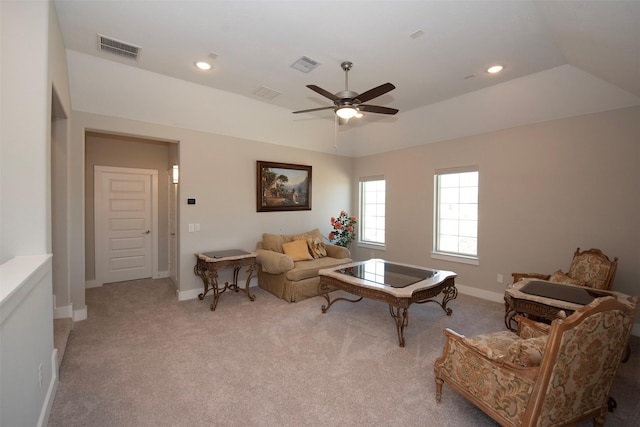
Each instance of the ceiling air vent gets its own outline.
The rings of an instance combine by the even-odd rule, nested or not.
[[[141,48],[137,46],[111,38],[98,34],[98,51],[104,52],[116,55],[125,58],[134,60],[138,60]]]
[[[280,93],[274,90],[264,86],[260,86],[262,87],[257,88],[253,93],[258,96],[267,99],[271,100],[273,99],[280,94]]]
[[[320,65],[318,62],[311,59],[305,56],[303,56],[291,65],[291,67],[300,71],[304,73],[308,73]]]

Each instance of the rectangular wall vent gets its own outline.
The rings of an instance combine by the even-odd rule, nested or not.
[[[98,51],[104,52],[116,55],[127,59],[138,60],[141,47],[98,34]]]

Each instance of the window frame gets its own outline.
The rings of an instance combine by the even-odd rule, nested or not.
[[[442,169],[436,169],[434,173],[434,206],[433,229],[433,242],[431,258],[436,259],[474,265],[479,265],[480,254],[478,242],[479,242],[479,232],[480,212],[479,208],[480,196],[480,175],[479,166],[475,165],[466,166]],[[476,255],[471,254],[441,250],[439,245],[440,231],[441,226],[440,221],[441,190],[440,185],[440,177],[444,175],[461,174],[470,172],[477,172],[477,176],[476,213]]]
[[[359,178],[359,220],[357,245],[360,247],[366,247],[374,249],[386,249],[386,180],[384,176],[371,176],[369,177],[363,177]],[[365,206],[366,199],[365,192],[365,187],[368,182],[376,182],[378,181],[383,181],[385,186],[384,195],[384,217],[383,215],[384,224],[383,241],[365,240],[365,227],[366,223]]]

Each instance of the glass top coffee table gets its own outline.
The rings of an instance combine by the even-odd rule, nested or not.
[[[337,301],[357,302],[365,298],[388,303],[390,312],[396,324],[400,348],[405,346],[404,329],[408,324],[408,308],[413,303],[419,303],[434,302],[441,306],[447,315],[452,315],[452,309],[447,307],[448,302],[457,297],[457,291],[454,280],[457,275],[451,271],[435,270],[377,259],[352,263],[333,268],[320,270],[319,294],[327,300],[327,304],[321,307],[323,314]],[[350,299],[342,297],[331,299],[330,292],[338,288],[360,298]],[[441,303],[435,299],[441,292],[443,296]]]

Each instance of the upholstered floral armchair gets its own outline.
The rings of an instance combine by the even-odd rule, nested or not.
[[[555,320],[549,326],[518,316],[518,332],[503,331],[467,338],[448,329],[444,331],[446,339],[442,357],[435,361],[436,401],[440,402],[445,382],[468,399],[484,412],[503,426],[549,426],[575,424],[593,418],[595,425],[604,426],[610,390],[633,325],[639,297],[628,297],[620,301],[612,297],[598,298],[566,318]]]
[[[612,262],[600,249],[591,249],[580,252],[580,248],[576,248],[571,265],[567,274],[560,270],[552,274],[528,273],[512,273],[513,280],[513,284],[525,278],[531,278],[543,280],[547,280],[552,282],[586,286],[597,289],[606,290],[611,290],[617,267],[618,258],[616,256]]]

